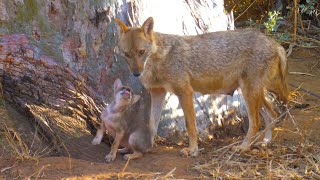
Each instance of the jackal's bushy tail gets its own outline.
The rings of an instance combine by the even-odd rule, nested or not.
[[[288,82],[287,78],[288,74],[288,65],[287,60],[286,53],[283,47],[279,47],[278,49],[278,53],[280,58],[279,65],[279,71],[280,81],[278,85],[278,96],[279,100],[283,102],[283,103],[287,103],[288,101]]]

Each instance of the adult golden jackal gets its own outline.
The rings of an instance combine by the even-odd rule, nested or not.
[[[200,35],[190,36],[184,36],[164,34],[153,31],[154,21],[150,16],[141,27],[129,28],[117,18],[116,21],[120,27],[121,31],[118,44],[120,54],[125,57],[130,70],[133,75],[139,78],[143,85],[150,91],[151,97],[151,111],[149,124],[153,137],[156,135],[165,96],[167,92],[172,92],[177,96],[184,113],[189,139],[189,147],[182,150],[181,154],[195,156],[198,154],[197,134],[193,101],[193,93],[198,92],[205,94],[231,94],[238,88],[240,88],[247,106],[249,121],[249,128],[246,136],[240,147],[241,150],[248,150],[260,128],[259,112],[262,108],[266,109],[269,118],[264,119],[267,128],[264,140],[267,144],[272,137],[270,124],[277,116],[271,105],[264,97],[265,90],[273,90],[283,103],[287,103],[287,66],[285,50],[274,40],[255,30],[249,29],[208,33]]]

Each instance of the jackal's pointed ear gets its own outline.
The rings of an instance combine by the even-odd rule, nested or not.
[[[139,99],[142,97],[139,95],[133,95],[132,104],[134,104],[139,101]]]
[[[129,29],[120,19],[116,18],[115,19],[115,20],[120,27],[122,33],[124,33]]]
[[[146,36],[150,36],[152,33],[154,25],[154,21],[152,17],[149,17],[143,24],[141,28]]]
[[[114,90],[122,86],[123,86],[121,80],[118,78],[117,78],[114,83],[113,88]]]

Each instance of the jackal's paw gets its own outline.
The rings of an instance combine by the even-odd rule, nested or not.
[[[255,146],[261,146],[263,148],[267,147],[270,143],[272,141],[270,139],[264,138],[263,140],[256,143]]]
[[[92,141],[91,144],[94,145],[100,144],[101,141],[100,138],[95,137]]]
[[[183,148],[180,152],[181,155],[184,156],[197,156],[199,153],[198,148],[192,148],[194,149],[188,148]]]
[[[236,149],[240,151],[241,152],[245,152],[249,150],[250,149],[249,142],[246,140],[244,140],[241,145],[236,147]]]
[[[109,163],[115,160],[116,156],[117,155],[109,154],[105,156],[106,163],[107,162]]]

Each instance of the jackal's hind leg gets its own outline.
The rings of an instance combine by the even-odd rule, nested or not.
[[[265,112],[265,115],[264,113],[263,117],[265,124],[265,136],[263,140],[262,145],[267,145],[271,142],[272,136],[272,134],[273,124],[277,116],[277,114],[274,110],[271,103],[264,97],[263,100],[263,108]]]
[[[250,147],[255,139],[260,127],[260,119],[259,112],[261,109],[262,104],[263,100],[263,91],[259,89],[254,89],[254,87],[246,86],[248,87],[241,88],[247,107],[249,123],[249,126],[248,131],[244,140],[240,146],[240,150],[243,151],[249,150]]]

